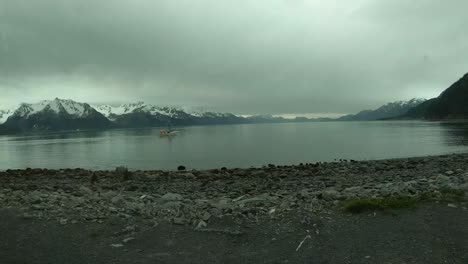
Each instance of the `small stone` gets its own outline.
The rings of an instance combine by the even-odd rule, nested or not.
[[[68,219],[60,219],[59,222],[61,225],[66,225],[68,223]]]
[[[169,201],[178,201],[183,200],[183,196],[179,194],[175,193],[167,193],[161,197],[161,199]]]
[[[447,205],[447,206],[452,208],[456,208],[458,207],[454,204],[450,203],[448,204]]]
[[[136,239],[133,237],[129,237],[122,240],[123,243],[127,243]]]
[[[450,171],[446,171],[445,174],[448,175],[453,175],[454,173],[455,172],[448,170]]]
[[[122,196],[120,195],[116,195],[118,196],[113,197],[111,200],[112,203],[116,205],[118,205],[123,204],[124,200]]]
[[[203,228],[207,226],[207,223],[205,221],[201,220],[200,221],[197,226],[196,229],[199,229]]]
[[[173,224],[180,225],[185,225],[189,222],[186,219],[182,218],[175,217],[177,218],[173,218]]]
[[[211,218],[211,214],[207,212],[205,212],[202,216],[201,218],[205,221],[207,221]]]
[[[118,243],[120,244],[111,244],[110,246],[114,248],[119,248],[124,246],[125,245]]]
[[[26,213],[25,212],[22,216],[22,218],[26,220],[32,219],[35,217],[33,215]]]
[[[79,193],[84,196],[88,196],[93,194],[91,193],[93,193],[91,189],[85,186],[81,186],[79,189]]]
[[[324,200],[332,201],[333,200],[337,200],[341,198],[340,192],[337,191],[332,189],[328,189],[330,190],[325,190],[322,192],[322,196]]]
[[[186,167],[181,165],[182,166],[178,166],[177,170],[179,171],[183,171],[186,170]]]
[[[33,204],[38,204],[42,202],[41,193],[38,191],[34,191],[30,193],[28,197],[29,202]]]
[[[131,226],[127,226],[121,231],[125,233],[136,232],[138,230],[138,226],[134,225],[129,225]]]

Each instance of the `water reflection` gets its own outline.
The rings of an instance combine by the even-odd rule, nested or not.
[[[174,137],[160,137],[158,129],[139,129],[96,131],[80,131],[72,133],[60,133],[26,136],[16,136],[0,137],[0,169],[34,167],[58,168],[77,167],[96,169],[109,169],[122,164],[134,169],[173,169],[182,164],[189,168],[240,167],[260,166],[268,163],[283,164],[291,164],[303,162],[330,161],[336,159],[372,159],[405,157],[442,154],[468,151],[468,123],[406,122],[345,122],[233,125],[178,128],[180,133]]]
[[[449,145],[462,146],[468,146],[468,123],[464,122],[442,122],[441,121],[440,126],[444,128],[443,131],[446,133],[445,138],[447,139],[446,143]]]

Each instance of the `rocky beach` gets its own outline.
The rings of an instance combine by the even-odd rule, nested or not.
[[[63,261],[42,253],[33,258],[29,242],[19,243],[18,227],[45,231],[32,236],[46,237],[51,233],[57,233],[53,239],[78,243],[77,248],[96,242],[103,249],[85,255],[86,263],[103,263],[101,257],[106,256],[107,263],[161,263],[187,262],[198,263],[236,263],[243,259],[257,263],[309,263],[314,259],[320,263],[466,263],[468,259],[467,201],[468,183],[468,154],[449,155],[402,159],[370,161],[339,160],[329,163],[310,163],[287,166],[268,165],[261,168],[196,170],[160,171],[129,171],[123,167],[110,171],[92,171],[81,169],[48,170],[42,169],[8,170],[0,172],[0,202],[4,236],[0,244],[0,256],[8,263],[59,263]],[[388,241],[382,236],[382,248],[385,244],[389,252],[355,254],[366,249],[350,248],[348,243],[354,244],[353,239],[366,241],[368,250],[381,244],[370,239],[393,229],[389,235],[406,239],[404,228],[409,228],[408,239],[416,239],[410,236],[417,228],[429,228],[420,231],[422,236],[435,235],[417,243],[426,243],[426,249],[434,247],[436,242],[449,248],[404,255],[408,241]],[[339,245],[346,241],[348,256],[337,255],[335,245]],[[357,233],[333,242],[340,230]],[[79,251],[71,254],[79,258],[65,263],[79,263],[84,253]],[[244,245],[256,240],[261,249],[251,246],[252,253]],[[60,239],[61,229],[76,236]],[[219,248],[226,240],[237,244]],[[440,233],[441,239],[452,239],[447,245],[436,236]],[[446,228],[447,222],[454,222],[452,231]],[[149,249],[144,242],[152,245],[163,244],[155,248]],[[187,246],[188,241],[197,241],[195,246]],[[173,232],[185,235],[170,238]],[[288,248],[288,254],[275,253]],[[438,231],[433,231],[441,224],[445,225]],[[267,242],[276,242],[276,246],[269,246]],[[398,245],[393,252],[391,243]],[[213,244],[213,240],[219,239],[219,244]],[[113,258],[99,252],[108,252]],[[157,235],[144,238],[153,232]],[[19,261],[30,256],[29,261]],[[375,225],[375,230],[366,230]],[[90,236],[81,237],[84,232]],[[306,253],[314,252],[312,257]]]

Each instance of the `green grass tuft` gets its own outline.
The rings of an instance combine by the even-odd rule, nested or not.
[[[446,188],[444,188],[440,190],[440,191],[442,198],[443,201],[452,202],[461,202],[465,200],[465,191],[460,189]]]
[[[388,209],[411,208],[415,206],[417,199],[409,197],[389,197],[387,198],[379,198],[363,199],[353,200],[349,201],[344,204],[344,210],[348,212],[356,214],[365,212],[369,211],[384,210]]]

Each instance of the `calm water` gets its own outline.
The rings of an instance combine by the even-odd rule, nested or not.
[[[158,129],[117,130],[94,132],[80,132],[27,136],[0,136],[0,169],[36,167],[43,168],[72,168],[109,169],[121,165],[125,165],[132,169],[174,169],[181,164],[191,168],[240,167],[261,166],[269,163],[280,164],[296,164],[302,162],[331,161],[335,159],[372,159],[435,155],[468,151],[468,124],[464,123],[453,124],[445,123],[413,122],[331,122],[327,123],[302,123],[210,126],[180,128],[180,134],[172,138],[160,138]]]

